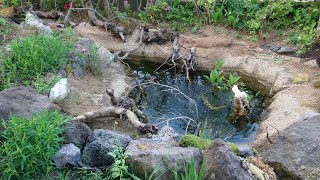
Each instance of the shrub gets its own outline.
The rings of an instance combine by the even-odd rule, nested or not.
[[[204,139],[196,136],[194,135],[185,135],[183,136],[182,136],[179,142],[179,145],[182,147],[194,147],[198,148],[202,150],[206,149],[211,143],[212,141],[208,139]]]
[[[36,36],[33,35],[25,37],[23,40],[16,39],[12,41],[11,46],[12,52],[6,56],[1,64],[0,69],[0,90],[16,85],[22,84],[33,81],[35,77],[42,76],[48,72],[57,70],[64,66],[68,59],[69,58],[70,48],[60,37],[56,36],[51,38],[42,36]]]
[[[10,119],[2,123],[4,130],[1,134],[5,141],[1,144],[0,151],[0,171],[3,173],[0,175],[1,179],[41,179],[41,177],[48,175],[53,169],[51,158],[58,149],[63,140],[60,136],[63,131],[63,125],[67,122],[68,118],[65,116],[56,112],[51,112],[45,111],[41,114],[34,114],[30,119],[14,116]]]
[[[41,10],[47,11],[58,10],[63,10],[64,6],[64,4],[67,4],[71,2],[71,0],[53,0],[55,1],[51,0],[40,0],[40,6]]]

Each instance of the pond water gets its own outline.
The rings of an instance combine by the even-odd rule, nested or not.
[[[153,72],[160,65],[151,62],[141,61],[126,61],[132,70],[132,76],[137,77],[139,83],[143,84],[152,81],[143,86],[144,92],[137,103],[142,109],[148,117],[148,123],[156,124],[160,127],[168,123],[180,136],[185,134],[188,125],[188,133],[196,133],[202,137],[211,139],[220,138],[236,143],[247,143],[253,141],[258,124],[265,109],[264,101],[264,97],[257,95],[256,92],[248,90],[248,94],[253,95],[254,99],[250,101],[250,112],[245,120],[236,122],[232,116],[233,110],[232,108],[233,94],[231,90],[223,90],[225,91],[214,90],[211,84],[202,76],[209,73],[191,73],[190,76],[191,83],[185,78],[185,74],[174,70],[163,72],[169,67],[165,67],[157,72]],[[185,96],[178,92],[162,85],[167,85],[180,90]],[[138,90],[132,92],[134,100]],[[191,102],[186,96],[195,100]],[[196,123],[189,121],[192,118]],[[155,85],[160,82],[161,85]],[[168,121],[169,118],[173,120]],[[177,119],[177,117],[183,117]]]

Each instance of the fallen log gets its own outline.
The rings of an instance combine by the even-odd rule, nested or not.
[[[157,134],[158,130],[159,130],[157,126],[150,124],[145,124],[139,121],[138,116],[137,118],[136,114],[131,111],[121,107],[117,107],[111,106],[95,111],[91,112],[87,112],[83,114],[73,118],[72,121],[83,121],[81,122],[91,121],[95,119],[109,117],[120,118],[120,116],[124,115],[128,120],[140,133],[144,134],[149,133],[153,134]]]

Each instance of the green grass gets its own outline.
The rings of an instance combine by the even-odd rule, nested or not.
[[[55,36],[51,38],[49,37],[30,35],[20,40],[18,39],[13,40],[10,45],[11,45],[12,52],[6,54],[4,59],[1,64],[0,69],[0,90],[10,87],[18,85],[30,84],[30,82],[36,81],[35,77],[43,76],[48,72],[52,72],[57,70],[64,66],[68,61],[70,52],[72,47],[66,43],[64,41],[61,37]]]
[[[49,175],[49,173],[54,169],[51,159],[62,143],[63,140],[61,136],[63,131],[63,127],[67,122],[69,118],[68,117],[57,112],[51,112],[45,111],[41,114],[34,114],[30,119],[14,116],[10,119],[2,123],[5,130],[0,133],[4,139],[0,147],[0,165],[1,179],[40,179]]]
[[[35,90],[41,94],[45,94],[49,93],[50,89],[62,78],[59,76],[53,76],[49,78],[46,78],[42,76],[37,76],[39,77],[36,77],[34,81],[33,81],[31,85]]]
[[[180,176],[182,177],[179,177],[179,173],[178,175],[177,170],[173,171],[175,179],[176,180],[200,180],[204,179],[204,175],[205,175],[204,171],[205,171],[206,160],[204,160],[198,172],[198,169],[197,171],[196,163],[194,159],[192,159],[190,163],[186,162],[184,164],[184,171]]]
[[[0,17],[0,45],[6,43],[6,41],[7,41],[10,34],[13,33],[14,27],[5,19]]]

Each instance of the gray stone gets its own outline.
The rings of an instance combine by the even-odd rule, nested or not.
[[[174,129],[172,127],[168,126],[163,126],[159,131],[157,134],[153,134],[151,137],[153,139],[161,141],[169,141],[173,139],[178,136],[178,133],[175,133]]]
[[[264,156],[263,160],[267,163],[274,168],[278,176],[284,176],[289,177],[293,179],[306,179],[309,175],[307,171],[312,169],[320,171],[320,114],[312,117],[306,118],[293,124],[283,131],[280,134],[274,141],[271,147]]]
[[[86,124],[79,122],[72,122],[74,123],[67,124],[64,129],[63,136],[65,143],[72,143],[76,145],[78,147],[82,149],[83,149],[89,136],[92,135],[92,131]]]
[[[83,79],[85,75],[85,68],[83,67],[77,63],[73,63],[72,67],[73,69],[73,76],[78,79]]]
[[[63,69],[61,69],[60,71],[59,69],[58,75],[62,77],[63,78],[67,78],[68,76],[67,72]]]
[[[40,19],[32,14],[33,13],[28,12],[26,15],[26,16],[24,24],[25,25],[32,27],[34,27],[38,29],[40,33],[44,35],[44,36],[51,37],[53,36],[53,32],[49,26],[43,24],[41,19]]]
[[[60,80],[51,88],[49,96],[50,101],[53,102],[57,101],[62,100],[70,93],[71,89],[71,87],[67,79],[68,78],[64,78]]]
[[[277,53],[282,54],[286,54],[296,52],[291,48],[283,46],[281,46],[280,49],[277,50]]]
[[[81,153],[79,148],[74,145],[75,144],[69,143],[71,144],[66,144],[62,146],[58,152],[53,156],[52,160],[53,160],[55,165],[59,168],[62,168],[69,164],[73,166],[79,166],[79,164],[81,157]]]
[[[46,96],[38,94],[34,89],[21,86],[20,87],[16,87],[4,90],[0,92],[0,119],[7,119],[12,115],[17,115],[27,117],[31,117],[33,113],[41,112],[45,109],[50,109],[53,107],[49,100],[50,99]]]
[[[253,152],[251,146],[250,146],[246,144],[240,144],[239,146],[238,144],[239,156],[246,157],[248,157],[253,155]]]
[[[186,162],[190,162],[193,158],[199,171],[202,161],[202,154],[200,150],[196,148],[190,147],[185,148],[181,147],[175,147],[171,142],[155,140],[151,139],[140,139],[138,140],[133,140],[129,145],[126,150],[128,157],[126,160],[126,163],[129,167],[130,171],[142,179],[146,177],[144,175],[145,171],[149,175],[154,171],[154,177],[159,177],[156,179],[163,180],[174,179],[173,175],[172,170],[177,169],[178,173],[183,173],[184,163]]]
[[[269,49],[273,52],[277,52],[281,47],[282,46],[274,45],[270,45]]]
[[[243,162],[239,157],[234,155],[228,147],[226,143],[219,139],[216,139],[204,152],[204,157],[207,161],[206,168],[205,166],[205,171],[207,179],[212,180],[227,180],[231,179],[242,180],[252,180],[254,179],[251,173],[250,173],[242,166],[242,162]]]
[[[100,129],[96,129],[91,136],[89,136],[87,143],[83,151],[82,160],[83,163],[93,167],[105,167],[110,165],[113,163],[113,159],[112,155],[107,154],[113,151],[117,148],[119,149],[117,150],[125,150],[126,147],[132,139],[129,136],[121,134],[108,130]]]

